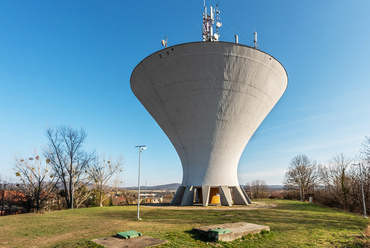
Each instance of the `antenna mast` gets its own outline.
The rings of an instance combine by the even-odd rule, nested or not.
[[[219,30],[218,29],[223,25],[221,24],[223,23],[219,22],[220,18],[219,16],[220,12],[218,8],[218,2],[216,5],[216,32],[218,36],[218,38],[220,37],[219,32]]]
[[[256,49],[260,49],[260,48],[257,42],[257,32],[254,31],[254,48]]]
[[[162,46],[166,46],[164,47],[167,48],[167,42],[168,44],[167,37],[166,35],[165,40],[161,40],[161,41]]]
[[[204,1],[204,11],[203,16],[202,35],[203,41],[218,41],[220,36],[218,30],[218,28],[222,26],[222,24],[219,20],[218,14],[221,12],[218,9],[218,3],[216,6],[216,10],[212,8],[212,5],[210,8],[210,14],[207,13],[207,8],[205,5],[205,0]],[[217,33],[213,34],[213,26],[215,22],[214,14],[216,13],[216,32]]]

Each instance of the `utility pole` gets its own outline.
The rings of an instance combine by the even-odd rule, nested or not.
[[[365,198],[364,193],[363,185],[362,172],[362,165],[364,164],[360,163],[355,164],[357,163],[353,164],[354,166],[358,165],[360,170],[360,178],[361,184],[362,194],[363,204],[364,218],[367,219],[366,210]]]

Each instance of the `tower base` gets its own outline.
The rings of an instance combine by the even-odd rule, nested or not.
[[[204,206],[212,205],[213,204],[225,206],[240,205],[247,205],[252,204],[248,196],[242,187],[238,186],[229,186],[225,185],[217,186],[202,185],[201,187],[191,186],[179,186],[174,197],[169,205],[176,206],[190,206],[196,203],[200,203]]]

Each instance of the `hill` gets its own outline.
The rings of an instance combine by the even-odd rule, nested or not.
[[[141,185],[140,189],[157,190],[168,190],[170,191],[177,190],[177,188],[182,184],[178,183],[171,183],[173,184],[168,184],[153,186],[145,186]],[[284,187],[284,185],[267,185],[268,188],[275,189],[283,189]],[[124,187],[124,189],[131,190],[136,190],[139,188],[136,186],[132,187]]]
[[[182,184],[177,183],[174,183],[170,184],[161,185],[153,186],[145,186],[141,185],[140,187],[141,189],[154,190],[168,190],[170,191],[177,190],[177,188]],[[131,190],[136,190],[138,189],[137,185],[136,187],[124,187],[124,189]]]

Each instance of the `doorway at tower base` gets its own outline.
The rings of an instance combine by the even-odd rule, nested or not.
[[[242,205],[247,205],[252,204],[249,197],[241,186],[229,186],[225,185],[217,186],[202,185],[201,187],[191,186],[179,186],[174,197],[169,205],[176,206],[190,206],[196,203],[202,203],[203,206],[207,206],[211,204],[219,204],[223,206]],[[217,198],[219,199],[217,202]]]

